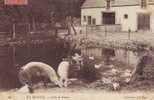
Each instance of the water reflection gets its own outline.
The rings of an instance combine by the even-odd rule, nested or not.
[[[0,47],[0,88],[4,88],[7,89],[16,87],[20,86],[17,76],[18,70],[17,66],[21,66],[31,61],[39,61],[44,62],[50,65],[55,69],[57,68],[58,64],[64,56],[65,57],[66,57],[69,50],[62,44],[64,43],[59,43],[57,46],[55,43],[47,42],[49,43],[37,44],[31,44],[19,46],[6,46]]]

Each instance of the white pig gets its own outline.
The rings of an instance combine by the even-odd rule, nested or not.
[[[45,78],[50,80],[50,82],[52,82],[59,86],[59,87],[63,87],[62,86],[56,73],[54,69],[49,65],[42,62],[29,62],[29,63],[23,66],[19,72],[18,76],[20,81],[23,85],[28,85],[30,88],[29,87],[30,91],[33,91],[32,87],[33,85],[33,81],[38,79],[35,78],[41,78],[39,79]],[[45,80],[40,80],[43,81]]]

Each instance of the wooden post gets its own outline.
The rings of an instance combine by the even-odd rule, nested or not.
[[[85,49],[85,53],[87,56],[87,46],[88,40],[87,42],[88,38],[87,27],[87,22],[84,22],[85,30],[85,46],[86,44]]]
[[[86,27],[86,31],[85,36],[86,34],[86,39],[88,39],[87,34],[87,25],[84,27]]]
[[[70,17],[67,17],[67,22],[68,34],[69,36],[71,33],[71,27],[70,22],[71,24]]]
[[[130,36],[131,30],[129,27],[128,34],[128,38],[130,41]]]
[[[86,25],[86,35],[85,33],[86,37],[86,55],[88,55],[88,49],[87,51],[88,46],[87,48],[88,42],[88,38],[87,27],[87,23]]]
[[[15,30],[16,26],[14,22],[13,25],[13,37],[11,38],[15,39],[16,37],[16,28]]]
[[[107,38],[107,26],[105,24],[105,38]]]
[[[27,40],[26,38],[27,42],[26,40],[27,46],[27,52],[29,58],[31,56],[31,52],[30,45],[31,47],[30,42],[31,40],[29,34],[30,36],[31,27],[30,23],[27,23],[27,28],[28,26],[27,31],[28,29],[26,36],[27,34]]]
[[[32,21],[34,21],[32,23],[33,31],[36,31],[36,27],[35,20],[34,17]]]

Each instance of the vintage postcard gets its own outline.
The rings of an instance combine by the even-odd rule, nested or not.
[[[154,0],[0,0],[0,99],[5,100],[116,100],[154,100]]]

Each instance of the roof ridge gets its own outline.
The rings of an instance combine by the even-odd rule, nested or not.
[[[106,0],[85,0],[85,1],[82,6],[81,8],[98,8],[96,7],[101,8],[107,7],[106,6]],[[111,0],[112,2],[111,1],[111,6],[114,6],[112,7],[117,6],[129,6],[140,5],[140,0]],[[154,0],[148,0],[149,2],[149,4],[154,3]]]

